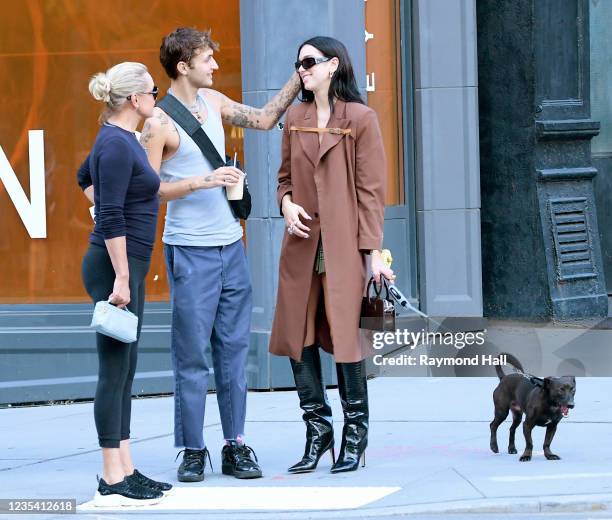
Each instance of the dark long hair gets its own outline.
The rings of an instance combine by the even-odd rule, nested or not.
[[[326,57],[332,58],[337,57],[339,61],[339,65],[331,80],[328,95],[330,109],[333,113],[334,106],[333,102],[336,98],[346,102],[354,102],[365,104],[359,92],[352,65],[348,52],[344,44],[335,38],[324,36],[317,36],[307,40],[300,45],[298,49],[298,57],[303,46],[310,45],[316,48]],[[309,102],[314,101],[314,92],[305,89],[303,84],[300,78],[301,86],[301,101]]]

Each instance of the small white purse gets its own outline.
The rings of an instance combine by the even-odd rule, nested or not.
[[[90,327],[94,329],[95,331],[125,343],[132,343],[137,340],[138,317],[128,310],[119,308],[108,301],[100,301],[96,303]]]

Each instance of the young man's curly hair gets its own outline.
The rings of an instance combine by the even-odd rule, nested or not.
[[[190,64],[192,58],[196,55],[198,50],[210,48],[216,52],[219,48],[219,44],[211,39],[211,30],[201,31],[194,28],[188,28],[182,27],[177,29],[163,38],[160,48],[160,61],[167,75],[172,79],[176,79],[178,75],[177,65],[180,61]]]

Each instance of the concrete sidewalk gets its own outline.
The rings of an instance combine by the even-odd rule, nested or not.
[[[348,474],[330,475],[330,457],[324,457],[315,473],[289,476],[285,469],[300,458],[303,450],[304,428],[295,392],[249,393],[247,443],[255,449],[265,475],[261,480],[241,481],[220,474],[221,428],[214,395],[209,395],[205,433],[215,472],[208,471],[204,483],[180,485],[174,496],[140,513],[187,514],[202,510],[216,518],[364,518],[420,513],[534,513],[542,511],[600,511],[612,508],[612,378],[578,378],[575,408],[559,427],[551,449],[563,458],[559,461],[547,461],[542,454],[543,428],[534,429],[534,459],[530,462],[520,463],[517,455],[489,452],[489,423],[493,415],[492,394],[497,378],[384,378],[370,380],[371,427],[365,467]],[[93,420],[92,403],[0,410],[0,498],[74,498],[83,506],[82,513],[94,511],[85,504],[93,497],[101,462]],[[139,469],[148,476],[176,483],[177,451],[173,446],[172,425],[172,398],[135,399],[132,417],[133,456]],[[336,421],[336,439],[339,448],[341,429],[341,411],[337,390],[329,390]],[[500,449],[507,446],[508,420],[499,430]],[[525,446],[521,431],[516,432],[519,455]],[[109,511],[97,509],[99,515]]]

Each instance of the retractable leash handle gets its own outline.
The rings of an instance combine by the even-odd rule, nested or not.
[[[410,304],[410,303],[400,290],[399,290],[395,284],[389,284],[389,292],[394,298],[401,306],[410,310],[416,313],[425,318],[430,320],[440,326],[440,324]]]
[[[391,283],[389,285],[389,292],[398,303],[403,307],[408,309],[425,318],[429,320],[439,327],[445,328],[442,325],[442,324],[431,318],[427,315],[414,307],[403,294],[395,284]],[[391,264],[393,259],[390,250],[385,249],[381,251],[381,256],[387,267],[391,267]]]
[[[410,304],[408,300],[401,292],[396,285],[390,282],[389,285],[389,291],[394,298],[402,307],[407,308],[425,317],[427,316],[416,309]],[[384,248],[381,252],[381,257],[384,262],[386,266],[390,268],[393,260],[390,250]]]

